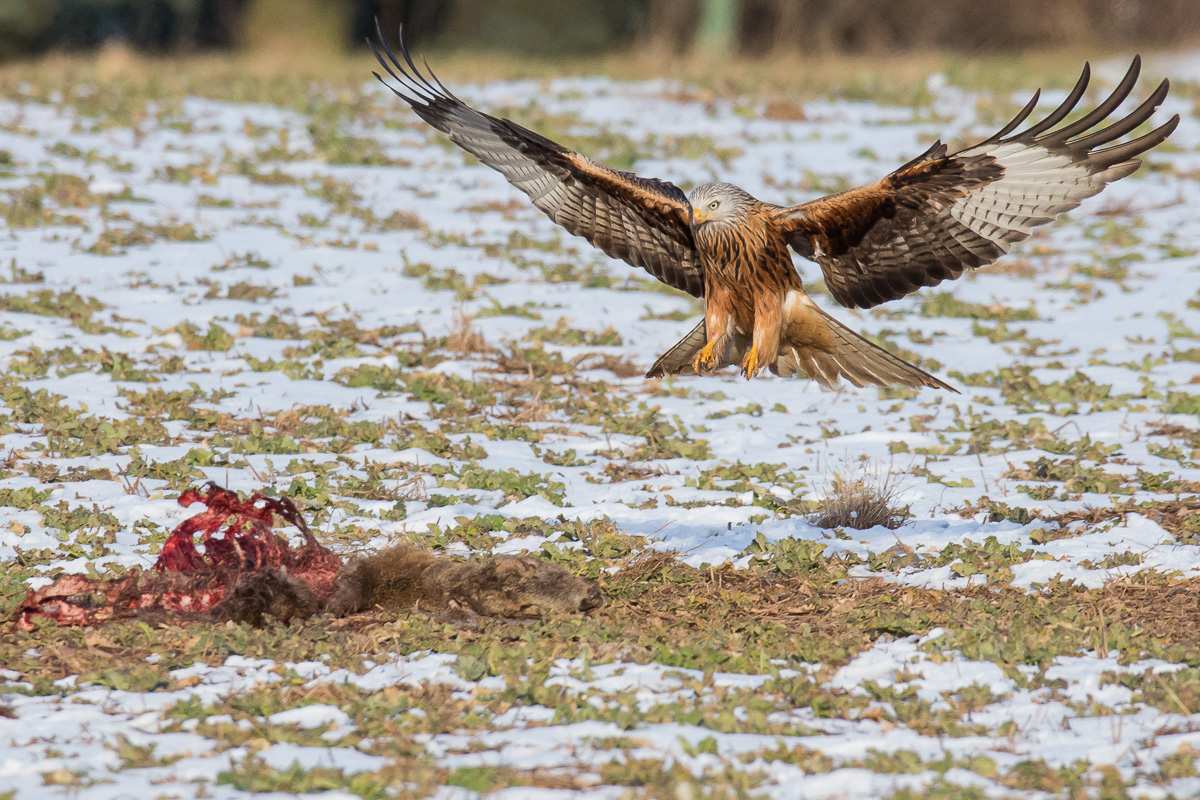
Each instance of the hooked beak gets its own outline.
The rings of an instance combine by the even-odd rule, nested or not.
[[[693,223],[698,224],[707,220],[712,215],[702,211],[702,210],[696,207],[693,211]]]

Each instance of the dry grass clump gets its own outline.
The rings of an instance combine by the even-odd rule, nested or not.
[[[477,353],[487,353],[492,352],[492,348],[481,334],[473,329],[472,318],[460,310],[455,313],[454,322],[446,342],[446,350],[461,356]]]
[[[818,501],[813,520],[816,525],[825,528],[851,528],[861,530],[881,525],[889,529],[896,529],[910,517],[909,505],[901,505],[898,498],[900,487],[896,477],[892,472],[844,470],[833,475],[822,499]]]

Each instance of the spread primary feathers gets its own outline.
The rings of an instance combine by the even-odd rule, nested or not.
[[[940,142],[880,181],[793,207],[769,205],[728,184],[704,184],[687,196],[674,184],[604,167],[516,123],[479,112],[454,96],[433,74],[419,71],[401,40],[402,64],[379,34],[387,56],[374,49],[378,60],[400,87],[388,86],[420,116],[486,165],[500,172],[550,218],[611,256],[645,269],[663,283],[706,300],[706,319],[656,362],[648,376],[715,369],[739,362],[747,378],[766,367],[783,376],[802,372],[831,388],[841,378],[855,384],[951,387],[849,330],[811,302],[791,261],[788,248],[818,263],[834,300],[850,308],[868,308],[961,275],[965,270],[991,263],[1040,226],[1138,168],[1138,156],[1167,139],[1180,117],[1126,142],[1112,144],[1148,120],[1169,92],[1166,79],[1133,112],[1112,122],[1108,118],[1132,92],[1140,70],[1139,57],[1109,97],[1077,121],[1061,124],[1081,100],[1091,78],[1088,66],[1064,102],[1040,121],[1018,131],[1040,99],[1038,92],[1006,126],[984,141],[952,153]]]

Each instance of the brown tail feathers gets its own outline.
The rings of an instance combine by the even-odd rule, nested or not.
[[[784,323],[778,357],[769,369],[783,378],[801,374],[813,379],[827,389],[836,388],[839,377],[858,387],[869,385],[941,388],[956,393],[956,389],[912,364],[890,353],[854,332],[822,310],[801,292],[791,292],[784,307]],[[646,377],[661,377],[671,374],[694,374],[693,361],[706,342],[705,325],[703,320],[682,339],[659,358],[648,372]],[[749,336],[736,335],[728,338],[724,353],[718,353],[718,369],[740,363],[751,343]]]
[[[707,341],[705,321],[701,320],[687,335],[657,359],[655,363],[646,374],[646,378],[658,378],[676,374],[694,374],[693,362],[698,352],[703,348]],[[719,362],[723,367],[733,362],[723,353],[718,355]]]

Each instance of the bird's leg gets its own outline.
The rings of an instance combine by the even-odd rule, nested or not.
[[[714,352],[716,344],[721,337],[717,337],[709,340],[705,346],[699,351],[693,362],[693,369],[698,375],[709,371],[716,366],[716,357]]]
[[[778,293],[764,292],[756,298],[752,345],[742,361],[742,374],[748,379],[754,378],[763,367],[772,365],[777,358],[782,330],[782,300]]]
[[[728,303],[728,294],[724,287],[709,285],[707,295],[705,320],[706,334],[709,340],[693,360],[693,369],[698,374],[703,374],[718,367],[719,352],[724,350],[732,315]]]
[[[760,369],[760,364],[756,345],[752,345],[746,354],[742,362],[742,374],[748,379],[755,377]]]

